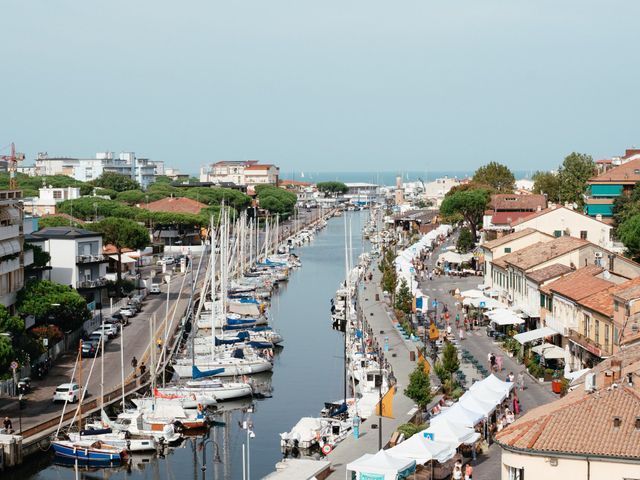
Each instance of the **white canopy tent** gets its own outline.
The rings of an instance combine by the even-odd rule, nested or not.
[[[455,403],[450,407],[442,410],[440,414],[431,418],[431,424],[435,424],[441,421],[451,421],[449,422],[460,424],[466,427],[472,428],[484,419],[484,415],[482,413],[470,410],[459,403]]]
[[[524,320],[517,314],[511,310],[501,308],[491,311],[484,313],[491,321],[497,325],[518,325],[524,323]]]
[[[478,395],[474,395],[472,391],[468,391],[464,394],[463,394],[459,401],[461,405],[470,410],[480,413],[485,417],[488,417],[496,408],[496,403],[486,400],[482,398]]]
[[[480,434],[473,429],[459,424],[445,420],[431,424],[429,428],[423,432],[417,434],[425,436],[425,433],[431,436],[435,442],[444,442],[462,444],[473,444],[480,438]]]
[[[429,461],[435,460],[442,464],[452,458],[455,454],[458,443],[444,442],[434,441],[426,439],[421,433],[416,433],[408,439],[400,443],[387,451],[388,454],[397,458],[414,460],[418,464],[424,464]]]
[[[448,251],[438,256],[438,263],[441,264],[445,262],[451,264],[460,264],[470,262],[473,257],[473,253],[462,254],[452,251]]]
[[[519,343],[524,344],[542,338],[558,334],[558,332],[553,329],[549,327],[545,326],[537,329],[514,335],[514,337]]]
[[[484,401],[493,403],[497,405],[509,396],[509,392],[502,389],[495,389],[487,383],[480,381],[476,382],[470,387],[469,392],[472,392],[476,397],[481,399]]]
[[[493,390],[504,391],[508,395],[514,387],[514,384],[511,382],[506,382],[500,379],[493,374],[491,374],[479,382],[490,386]]]
[[[463,301],[463,305],[468,306],[472,306],[476,308],[493,309],[506,308],[508,306],[494,299],[484,296],[479,297],[471,298],[465,298]]]
[[[544,356],[545,359],[565,359],[565,350],[558,346],[548,343],[544,343],[540,345],[534,346],[531,350],[539,355]]]
[[[473,289],[472,289],[460,292],[460,295],[465,298],[479,298],[484,296],[482,292],[479,290]]]
[[[415,471],[416,461],[412,459],[404,458],[398,458],[391,455],[385,450],[381,450],[374,454],[366,454],[347,465],[347,479],[351,478],[349,475],[349,471],[356,473],[358,479],[375,480],[396,480],[406,478]]]

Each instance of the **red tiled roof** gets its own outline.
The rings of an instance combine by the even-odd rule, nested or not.
[[[487,249],[492,249],[500,246],[511,241],[533,234],[538,231],[532,228],[525,228],[525,229],[515,232],[509,234],[498,238],[494,240],[488,241],[482,244],[482,248],[483,247]]]
[[[581,388],[561,399],[533,410],[497,434],[495,438],[500,445],[507,448],[511,447],[526,451],[622,457],[640,459],[640,431],[636,427],[636,418],[640,410],[640,396],[637,391],[625,386],[615,388],[605,389],[589,394]],[[619,426],[614,425],[614,416],[620,420]]]
[[[141,204],[140,207],[150,211],[161,212],[181,213],[188,214],[198,214],[204,208],[209,206],[205,204],[185,197],[168,197],[157,201],[146,204]]]
[[[573,272],[539,289],[545,293],[553,292],[563,296],[572,300],[578,301],[584,298],[602,291],[614,286],[613,282],[600,278],[596,276],[604,271],[604,268],[593,265],[589,265]]]
[[[596,221],[607,224],[606,223],[595,218],[587,215],[577,210],[570,209],[566,207],[554,205],[538,212],[533,213],[527,217],[519,219],[512,224],[512,226],[516,226],[557,210],[563,209],[564,210],[586,218],[593,221]],[[603,199],[608,200],[614,201],[611,199]],[[587,203],[590,201],[587,199]]]
[[[524,271],[580,248],[588,244],[588,241],[568,236],[563,236],[546,242],[539,242],[525,248],[506,255],[492,262],[500,267],[505,268],[508,263]]]
[[[537,283],[542,283],[549,280],[569,273],[573,271],[571,267],[561,264],[553,264],[548,266],[531,272],[526,275],[527,277]]]
[[[634,184],[640,181],[640,159],[635,159],[618,166],[610,169],[600,174],[589,179],[589,183],[607,183],[630,184]]]
[[[546,196],[539,194],[523,194],[519,195],[513,194],[495,194],[491,196],[490,204],[493,209],[497,211],[511,210],[512,211],[535,211],[538,207],[542,208],[546,208],[547,204]]]
[[[503,211],[501,212],[497,212],[492,215],[491,223],[495,225],[510,225],[514,222],[522,218],[528,217],[534,213],[529,211],[521,212],[514,212],[516,211],[509,212]]]
[[[267,170],[275,166],[271,164],[253,164],[245,167],[245,171],[250,170]]]

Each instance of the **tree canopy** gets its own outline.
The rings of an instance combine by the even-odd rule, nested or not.
[[[625,246],[628,255],[636,261],[640,261],[640,213],[635,213],[624,220],[617,228],[617,234],[620,240]]]
[[[324,182],[320,182],[316,184],[317,189],[323,193],[334,194],[342,194],[347,193],[348,189],[347,185],[341,182],[335,181],[328,181]]]
[[[456,245],[458,252],[462,253],[466,253],[470,251],[474,248],[475,244],[474,240],[472,237],[471,231],[468,228],[464,227],[460,229]]]
[[[284,217],[286,217],[293,213],[297,200],[297,195],[280,188],[269,185],[260,185],[255,187],[260,208],[266,209],[273,214],[279,214]]]
[[[63,216],[57,215],[47,215],[38,219],[38,227],[40,228],[65,226],[66,227],[71,226],[78,227],[82,227],[85,225],[82,223],[73,221]]]
[[[499,193],[508,193],[513,192],[515,185],[515,177],[508,167],[496,162],[490,162],[490,163],[479,168],[475,172],[472,180],[475,183],[483,185],[488,185],[492,189]]]
[[[128,176],[113,172],[105,172],[97,178],[91,182],[94,186],[121,192],[128,190],[140,189],[140,185]]]
[[[412,310],[413,296],[405,279],[403,278],[400,283],[396,297],[395,302],[395,308],[407,314],[411,313]]]
[[[561,180],[559,175],[552,172],[538,171],[534,173],[532,178],[534,182],[533,189],[533,193],[546,195],[548,201],[551,202],[556,203],[560,202],[560,192]]]
[[[86,301],[74,288],[44,280],[29,280],[23,289],[18,292],[17,301],[17,312],[23,316],[34,315],[37,324],[46,324],[51,323],[57,325],[64,331],[74,330],[80,327],[84,322],[90,318],[90,313],[87,308]]]
[[[581,208],[584,204],[584,196],[587,190],[587,181],[595,174],[596,170],[595,163],[590,155],[573,152],[565,158],[558,174],[560,186],[560,201],[576,203]]]
[[[443,216],[448,217],[456,215],[460,215],[468,224],[471,231],[473,241],[477,240],[477,231],[482,221],[482,217],[489,200],[489,195],[487,191],[483,189],[476,189],[474,190],[459,190],[452,194],[445,197],[440,208],[440,212]]]
[[[117,218],[106,218],[91,227],[96,231],[102,233],[104,244],[112,244],[116,248],[118,257],[118,283],[121,283],[121,256],[123,248],[128,248],[136,250],[145,248],[150,242],[150,238],[147,229],[136,222],[132,220]]]
[[[431,402],[432,398],[431,388],[429,376],[426,372],[424,362],[420,361],[409,377],[409,383],[404,391],[405,395],[414,401],[421,409],[425,409],[427,405]]]

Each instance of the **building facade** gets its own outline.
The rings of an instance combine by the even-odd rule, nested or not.
[[[0,304],[10,308],[15,304],[17,292],[24,286],[24,271],[25,261],[24,244],[23,213],[20,201],[21,197],[21,191],[13,190],[0,190]]]
[[[611,168],[598,175],[591,178],[588,182],[589,188],[589,192],[585,207],[585,213],[594,217],[606,219],[613,217],[613,207],[616,198],[624,195],[629,196],[638,182],[640,182],[640,159],[636,154],[634,158]]]
[[[249,187],[259,185],[270,185],[277,186],[279,178],[279,168],[271,164],[261,164],[256,160],[249,160],[245,161],[220,161],[201,168],[200,175],[200,181],[204,183],[213,183],[217,184],[226,183],[232,183],[238,186]]]
[[[39,197],[24,199],[23,203],[24,207],[24,212],[27,214],[40,216],[47,215],[52,215],[56,213],[56,205],[62,201],[80,198],[80,188],[76,187],[55,188],[51,187],[44,187],[39,189]]]

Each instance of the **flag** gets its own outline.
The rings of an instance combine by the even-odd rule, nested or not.
[[[418,297],[414,296],[412,298],[412,313],[414,313],[414,315],[417,311],[417,298]]]
[[[420,351],[418,351],[418,362],[423,362],[424,364],[424,370],[425,374],[429,375],[430,373],[430,366],[429,362],[428,362]]]
[[[395,386],[389,389],[382,398],[376,407],[376,415],[389,418],[393,418],[393,399],[395,392]],[[380,405],[382,408],[382,414],[380,414]]]
[[[440,334],[439,330],[436,326],[435,323],[431,323],[431,324],[429,328],[429,339],[432,340],[436,340],[439,338]]]

